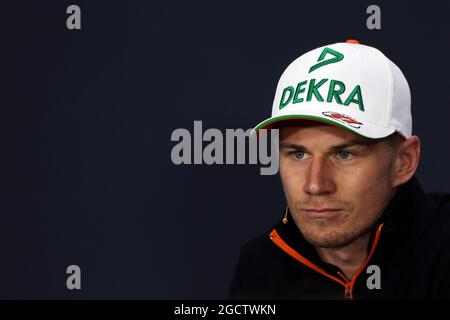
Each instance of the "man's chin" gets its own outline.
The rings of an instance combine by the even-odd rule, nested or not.
[[[309,243],[315,247],[326,248],[337,248],[344,247],[356,240],[359,236],[353,232],[344,231],[340,230],[331,230],[327,231],[325,230],[315,231],[313,228],[308,230],[301,230],[302,235]]]
[[[311,238],[305,237],[305,238],[313,247],[318,248],[334,249],[341,248],[346,246],[352,242],[352,240],[335,239],[331,238],[320,238],[322,239],[316,238]]]

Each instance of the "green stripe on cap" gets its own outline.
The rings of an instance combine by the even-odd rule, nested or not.
[[[338,127],[342,128],[359,137],[372,140],[380,140],[386,137],[377,138],[373,138],[365,136],[337,122],[324,118],[316,116],[308,115],[302,115],[296,114],[294,115],[286,115],[273,117],[264,121],[257,126],[252,130],[251,135],[255,134],[261,129],[271,124],[285,120],[311,120],[320,122],[332,125]]]

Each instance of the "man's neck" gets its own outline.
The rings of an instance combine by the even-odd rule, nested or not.
[[[322,260],[328,263],[335,265],[340,268],[348,279],[350,280],[364,262],[368,254],[368,244],[370,237],[370,233],[367,233],[346,246],[339,248],[316,248],[317,253]]]

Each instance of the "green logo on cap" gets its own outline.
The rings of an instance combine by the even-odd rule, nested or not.
[[[324,48],[318,59],[318,63],[314,65],[310,68],[308,73],[310,73],[315,70],[319,68],[328,64],[335,63],[340,61],[343,60],[344,56],[343,54],[332,49],[328,47]],[[323,60],[327,54],[330,54],[335,56],[326,60]]]
[[[365,111],[361,89],[361,85],[356,85],[349,94],[344,82],[337,80],[328,78],[319,80],[312,78],[312,79],[301,81],[295,86],[287,86],[283,90],[279,105],[280,110],[287,106],[290,103],[294,104],[306,102],[310,102],[314,100],[318,102],[332,103],[334,102],[340,105],[349,106],[351,103],[357,105],[359,110],[363,112]],[[309,73],[317,69],[326,65],[338,62],[344,59],[344,55],[341,53],[330,48],[324,48],[319,57],[316,64],[309,69]],[[327,95],[323,97],[319,90],[323,85],[328,86]],[[324,60],[327,55],[328,54],[334,56]]]
[[[328,79],[322,79],[318,82],[317,79],[311,79],[299,82],[296,86],[288,86],[284,88],[279,105],[280,110],[287,106],[290,103],[294,104],[308,102],[315,100],[318,102],[331,103],[335,102],[340,105],[348,106],[351,104],[357,105],[360,111],[365,112],[360,84],[355,86],[347,97],[345,97],[346,93],[346,87],[344,83],[338,80],[331,79],[328,83]],[[319,88],[327,83],[328,87],[326,98],[319,92]],[[306,92],[306,97],[300,95]]]

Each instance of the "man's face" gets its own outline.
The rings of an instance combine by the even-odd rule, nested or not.
[[[280,174],[287,201],[295,222],[307,241],[316,247],[333,248],[345,246],[368,232],[382,213],[393,194],[392,177],[392,170],[395,153],[386,141],[373,142],[358,137],[340,128],[312,121],[289,121],[280,126]]]

